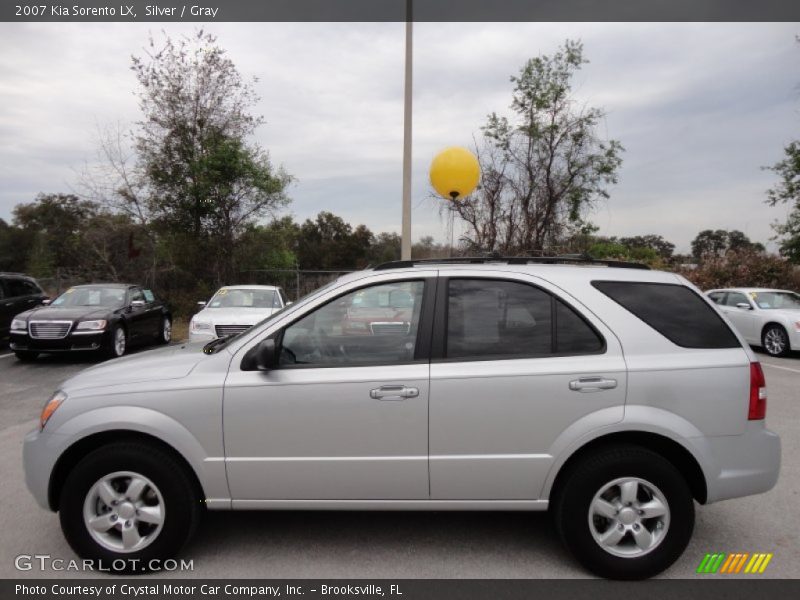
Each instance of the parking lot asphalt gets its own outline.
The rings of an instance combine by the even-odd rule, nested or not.
[[[555,534],[547,514],[510,512],[296,512],[265,512],[209,513],[183,558],[193,560],[193,571],[162,573],[149,576],[228,578],[243,577],[299,578],[569,578],[588,576],[565,552]],[[800,544],[800,395],[800,354],[783,360],[760,355],[769,386],[767,425],[782,436],[783,462],[779,484],[767,494],[698,507],[694,537],[683,557],[662,576],[668,578],[714,577],[694,573],[706,552],[770,552],[775,554],[766,572],[758,577],[799,578],[800,566],[795,555]],[[21,363],[5,349],[0,349],[0,548],[0,578],[90,577],[98,574],[15,569],[17,555],[43,555],[68,560],[76,558],[61,534],[57,516],[38,507],[25,487],[21,461],[21,446],[25,433],[34,428],[43,403],[64,379],[95,363],[91,358],[44,356],[34,363]]]

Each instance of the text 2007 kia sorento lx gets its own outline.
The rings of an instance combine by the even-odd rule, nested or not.
[[[139,565],[176,554],[188,540],[203,509],[551,510],[565,545],[586,568],[608,578],[643,578],[659,573],[679,557],[693,533],[694,506],[768,491],[778,480],[780,439],[765,427],[766,391],[762,370],[751,350],[707,299],[679,275],[636,268],[626,263],[563,264],[562,259],[463,259],[459,261],[395,262],[342,277],[240,334],[202,344],[177,345],[97,365],[66,381],[45,405],[40,426],[25,439],[24,460],[28,486],[41,505],[58,511],[64,534],[79,556],[103,560],[138,559]],[[366,299],[381,310],[350,315]]]

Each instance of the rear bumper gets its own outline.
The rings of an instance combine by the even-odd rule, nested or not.
[[[110,331],[99,331],[98,332],[72,333],[61,339],[39,339],[30,337],[27,333],[15,333],[10,336],[10,348],[14,351],[53,352],[88,351],[99,350],[108,344],[110,339]]]
[[[696,438],[692,441],[703,447],[701,451],[708,459],[705,466],[707,489],[707,503],[767,492],[775,486],[779,475],[781,459],[781,445],[779,436],[766,428],[763,421],[752,421],[747,424],[746,431],[740,435]]]

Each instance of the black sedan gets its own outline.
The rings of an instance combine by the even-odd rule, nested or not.
[[[49,305],[21,313],[13,319],[10,330],[11,348],[20,360],[34,360],[40,352],[98,351],[111,358],[122,356],[130,346],[156,342],[166,344],[171,340],[172,320],[168,308],[150,290],[127,284],[93,284],[72,287],[52,301]]]

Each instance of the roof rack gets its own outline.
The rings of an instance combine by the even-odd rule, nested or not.
[[[444,264],[448,265],[491,264],[495,263],[513,265],[538,264],[573,265],[600,265],[608,267],[647,270],[651,270],[647,264],[614,260],[595,259],[587,255],[564,255],[551,257],[507,257],[497,256],[475,257],[432,258],[424,259],[400,260],[383,263],[372,268],[376,271],[414,267],[418,265],[427,265]]]

